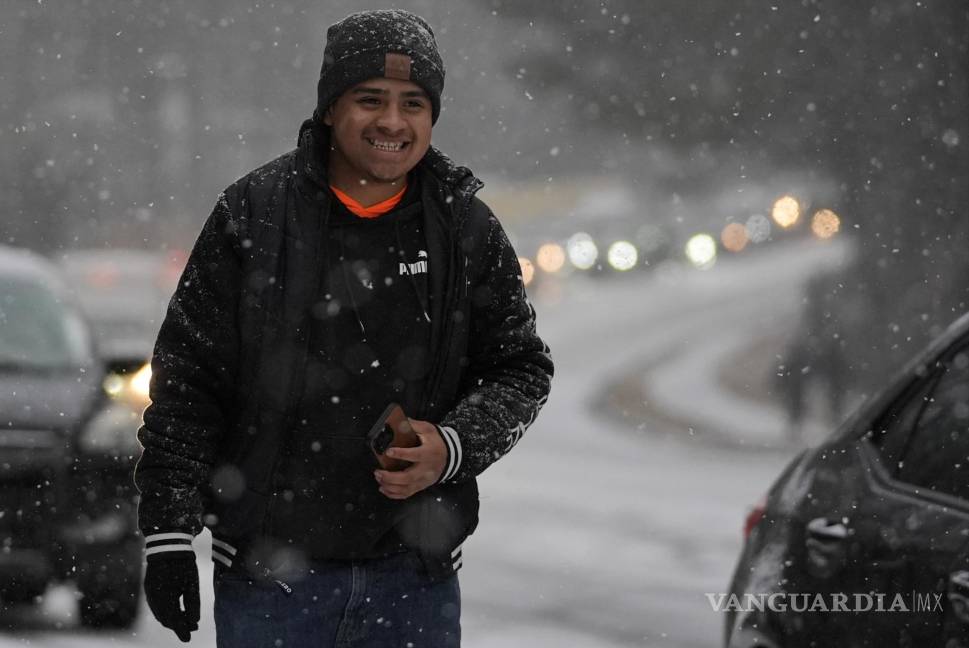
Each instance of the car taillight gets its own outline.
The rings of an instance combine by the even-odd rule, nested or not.
[[[766,497],[764,497],[754,506],[749,510],[745,519],[743,530],[743,536],[746,541],[752,531],[764,517],[766,510]]]

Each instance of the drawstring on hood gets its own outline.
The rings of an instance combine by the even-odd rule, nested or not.
[[[348,293],[355,318],[363,336],[363,341],[366,342],[366,330],[361,318],[352,287],[349,280],[346,267],[346,252],[344,236],[342,228],[337,228],[338,239],[340,247],[340,255],[339,259],[344,285]]]

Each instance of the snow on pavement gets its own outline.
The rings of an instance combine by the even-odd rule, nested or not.
[[[717,337],[700,341],[689,349],[665,362],[660,363],[646,372],[644,396],[656,404],[664,416],[685,424],[697,431],[727,443],[765,447],[785,446],[791,443],[788,433],[789,423],[787,415],[780,405],[744,398],[723,388],[718,379],[718,372],[709,369],[723,366],[749,345],[752,333],[745,330],[731,330]],[[801,433],[804,438],[817,439],[823,437],[824,429],[817,421],[807,421]],[[773,301],[778,314],[788,313],[792,322],[798,313],[792,299]]]

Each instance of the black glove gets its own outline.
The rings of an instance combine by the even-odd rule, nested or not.
[[[144,586],[148,606],[155,617],[163,626],[173,630],[182,642],[189,642],[191,633],[198,629],[200,614],[199,579],[195,553],[190,550],[183,550],[148,555]]]

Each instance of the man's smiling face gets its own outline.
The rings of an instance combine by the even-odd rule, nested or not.
[[[397,183],[417,164],[427,151],[430,144],[432,125],[432,104],[424,90],[413,82],[386,78],[374,78],[350,88],[324,113],[324,123],[331,126],[331,150],[329,154],[329,180],[338,186],[356,183]],[[347,190],[350,186],[339,188]]]

